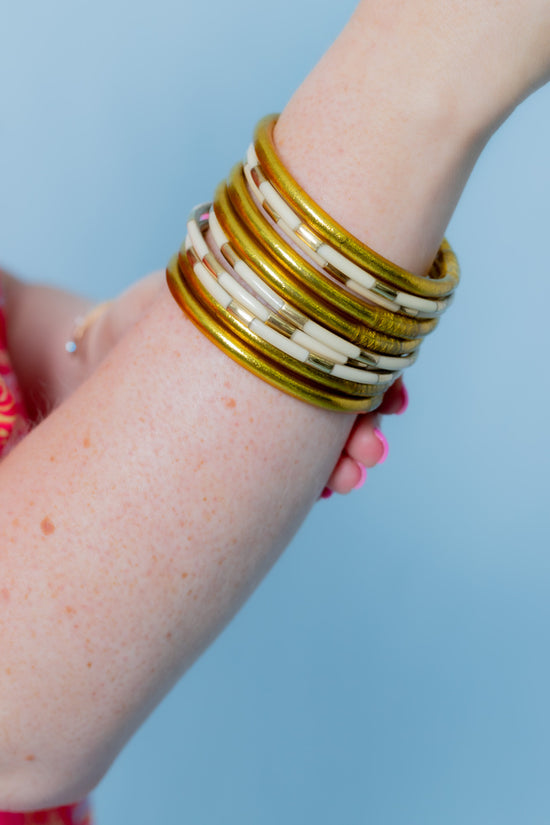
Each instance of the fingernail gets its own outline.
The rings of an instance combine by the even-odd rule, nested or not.
[[[385,462],[388,456],[389,450],[389,445],[387,440],[383,433],[376,427],[373,432],[382,444],[383,450],[382,454],[380,458],[377,463],[381,464]]]
[[[400,407],[395,414],[398,415],[402,415],[407,410],[409,403],[409,397],[407,389],[404,383],[401,388],[402,399],[402,403]]]
[[[325,487],[319,498],[320,499],[326,499],[330,498],[333,494],[333,491],[331,490],[327,487]]]
[[[367,468],[358,462],[355,462],[360,470],[360,477],[358,482],[353,488],[354,490],[358,490],[365,484],[367,477]]]

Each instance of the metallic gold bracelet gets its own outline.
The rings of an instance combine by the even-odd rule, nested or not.
[[[284,167],[275,150],[272,134],[274,115],[260,122],[246,160],[231,172],[229,180],[218,187],[213,204],[196,207],[190,215],[186,240],[167,268],[167,283],[176,301],[206,336],[237,362],[275,387],[304,401],[330,410],[357,413],[375,410],[402,369],[415,361],[422,341],[437,325],[439,316],[448,307],[459,278],[458,262],[445,239],[426,279],[412,274],[375,253],[347,232],[310,199]]]
[[[312,376],[330,388],[347,390],[350,394],[373,395],[388,388],[398,375],[361,364],[349,364],[345,356],[325,344],[311,337],[272,311],[253,295],[233,276],[205,253],[208,248],[203,242],[202,233],[207,231],[208,220],[204,219],[197,223],[196,209],[188,223],[188,236],[180,255],[186,257],[201,285],[208,294],[206,300],[199,295],[200,301],[221,316],[220,307],[227,310],[234,319],[229,323],[239,335],[242,323],[264,341],[274,346],[278,351],[278,359],[284,353],[322,374]],[[353,382],[353,386],[342,385],[337,381],[326,380],[327,375]],[[365,386],[365,392],[357,392],[360,384]],[[197,294],[197,285],[194,281],[193,291]]]
[[[310,384],[302,378],[287,373],[275,363],[271,362],[246,346],[240,339],[219,323],[218,318],[212,318],[202,304],[197,300],[185,281],[181,277],[178,264],[178,256],[174,256],[167,267],[167,282],[173,296],[182,309],[208,338],[215,343],[234,360],[275,387],[308,403],[330,410],[357,414],[374,410],[379,406],[383,398],[382,394],[369,398],[356,398],[329,392]]]
[[[394,380],[395,374],[388,376],[388,381],[377,383],[358,382],[340,377],[332,373],[334,365],[322,357],[312,355],[302,348],[297,346],[286,348],[284,336],[263,324],[241,305],[231,299],[225,307],[225,299],[210,291],[211,287],[193,256],[188,251],[185,255],[179,254],[178,263],[180,276],[208,312],[234,334],[243,340],[248,347],[281,366],[290,374],[301,376],[313,385],[327,390],[349,396],[371,397],[384,392]]]
[[[235,269],[222,266],[223,255],[211,231],[208,244],[203,236],[211,226],[210,219],[215,220],[209,204],[201,204],[192,211],[187,224],[188,236],[183,251],[191,248],[205,269],[218,281],[220,286],[251,310],[261,320],[276,329],[282,329],[290,338],[310,351],[337,363],[369,370],[382,370],[390,372],[398,372],[412,364],[416,358],[416,352],[409,356],[396,357],[382,356],[363,350],[311,320],[283,300],[274,292],[241,260],[233,262]],[[216,236],[222,231],[217,228]],[[230,275],[230,270],[236,275]]]
[[[244,173],[249,188],[284,237],[288,238],[295,244],[322,269],[344,284],[350,290],[371,302],[397,313],[404,313],[414,317],[425,318],[433,318],[442,314],[448,308],[453,296],[438,300],[423,298],[401,291],[394,290],[385,283],[376,279],[372,274],[344,256],[334,247],[329,245],[315,234],[293,211],[263,174],[252,144],[247,153],[247,160],[244,166]]]
[[[395,265],[363,244],[336,222],[310,198],[289,173],[277,155],[273,139],[273,129],[278,115],[269,115],[261,120],[256,127],[254,139],[254,149],[263,171],[267,178],[286,201],[292,203],[292,209],[323,239],[340,250],[347,258],[395,287],[423,297],[432,298],[445,298],[457,287],[459,280],[458,263],[451,267],[449,257],[446,268],[441,267],[441,263],[434,265],[426,277],[417,276]]]
[[[231,264],[234,254],[245,259],[255,272],[274,290],[284,297],[307,316],[362,348],[370,349],[383,354],[394,355],[410,354],[418,348],[422,339],[405,340],[379,332],[340,314],[314,293],[288,277],[287,271],[262,249],[260,237],[254,236],[242,225],[233,209],[224,184],[220,184],[216,191],[213,208],[216,219],[226,237],[226,243],[222,245],[222,252]]]
[[[377,331],[399,338],[414,339],[425,336],[434,330],[438,323],[437,319],[416,320],[367,303],[344,289],[340,284],[333,283],[296,253],[266,221],[256,207],[247,188],[241,164],[231,171],[227,186],[228,195],[236,213],[244,225],[254,237],[261,237],[266,250],[287,270],[289,276],[298,284],[302,283],[315,294],[321,297],[333,310],[351,317],[355,321]]]

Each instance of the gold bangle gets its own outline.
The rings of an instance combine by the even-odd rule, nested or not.
[[[223,231],[235,248],[238,255],[244,257],[250,266],[264,279],[266,283],[287,301],[293,304],[310,318],[325,326],[360,347],[391,355],[412,354],[419,346],[423,339],[401,340],[375,331],[368,327],[342,317],[312,293],[289,280],[285,269],[265,254],[257,241],[240,222],[232,207],[225,185],[221,183],[216,191],[213,208],[216,217]],[[227,256],[230,264],[231,249],[222,248],[222,253]]]
[[[248,325],[254,316],[234,301],[226,308],[217,301],[201,282],[194,268],[195,261],[190,251],[184,254],[180,252],[178,262],[180,278],[186,282],[189,289],[200,302],[212,318],[216,318],[227,329],[243,341],[248,349],[256,352],[264,359],[277,365],[289,374],[301,376],[312,385],[342,396],[369,398],[385,392],[391,386],[397,375],[383,375],[380,382],[359,383],[335,376],[330,373],[332,365],[320,356],[315,357],[318,368],[305,361],[298,360],[263,338]]]
[[[377,331],[385,333],[393,337],[412,339],[424,337],[435,329],[438,319],[414,319],[376,306],[358,298],[320,273],[303,258],[297,254],[269,224],[258,210],[246,186],[242,164],[239,164],[231,171],[227,185],[227,192],[236,213],[251,234],[257,237],[261,237],[266,249],[285,269],[295,283],[301,283],[340,312]]]
[[[218,319],[213,319],[189,289],[179,271],[178,256],[174,255],[166,271],[168,285],[175,300],[200,330],[234,360],[248,370],[279,389],[303,401],[325,409],[356,414],[374,410],[379,406],[383,398],[382,394],[369,398],[352,398],[322,391],[302,380],[298,380],[273,364],[261,358],[254,352],[248,349],[241,340],[219,324]]]
[[[388,283],[422,297],[441,298],[448,296],[457,287],[459,280],[458,264],[453,254],[454,262],[447,253],[450,248],[448,244],[438,254],[438,258],[426,277],[415,275],[394,264],[365,245],[349,233],[314,202],[299,185],[286,169],[277,154],[273,138],[273,129],[278,115],[269,115],[261,120],[256,127],[254,138],[254,147],[262,169],[267,178],[275,187],[285,200],[291,201],[293,210],[306,222],[328,243],[337,248],[356,264],[366,269]]]
[[[228,183],[218,186],[213,206],[195,207],[188,222],[188,235],[179,254],[171,259],[166,275],[172,295],[196,326],[231,358],[272,385],[302,401],[327,409],[356,414],[376,409],[399,373],[401,359],[406,366],[415,360],[422,339],[436,327],[439,315],[448,307],[459,278],[458,262],[449,244],[444,239],[427,277],[416,276],[375,253],[333,220],[309,198],[278,159],[272,134],[276,116],[270,116],[259,123],[245,163],[233,168]]]
[[[419,296],[397,289],[378,279],[370,272],[354,263],[336,248],[322,240],[294,211],[265,176],[258,161],[253,144],[248,149],[243,169],[248,189],[255,203],[259,203],[261,213],[274,223],[278,233],[292,246],[296,246],[319,271],[326,273],[346,287],[353,295],[392,312],[415,318],[435,318],[441,316],[452,302],[453,294],[446,298],[436,300]]]

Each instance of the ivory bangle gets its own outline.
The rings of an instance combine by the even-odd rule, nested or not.
[[[305,402],[330,410],[355,414],[374,410],[380,405],[383,395],[359,399],[328,393],[288,374],[278,366],[263,359],[256,353],[248,349],[244,343],[210,316],[204,307],[194,296],[180,275],[178,267],[178,257],[174,256],[170,262],[166,272],[169,289],[179,306],[205,335],[235,361],[248,370],[277,388]]]
[[[216,218],[225,236],[230,242],[221,247],[222,252],[229,262],[236,256],[246,260],[270,287],[305,315],[361,348],[364,348],[385,354],[396,355],[409,354],[416,350],[422,339],[402,340],[376,332],[365,325],[355,323],[352,319],[341,316],[313,294],[288,279],[286,271],[264,252],[254,237],[244,228],[235,214],[228,198],[225,187],[222,183],[217,189],[213,207]]]
[[[423,337],[433,330],[438,323],[437,319],[416,320],[372,305],[353,295],[318,271],[295,252],[265,219],[261,212],[254,202],[246,184],[241,164],[232,170],[227,185],[228,196],[235,212],[250,234],[257,238],[261,238],[262,243],[274,259],[283,267],[295,284],[303,284],[311,291],[333,307],[340,313],[350,316],[355,320],[379,332],[386,333],[394,337],[411,339]]]
[[[363,367],[346,365],[344,357],[317,342],[308,335],[273,317],[269,310],[246,291],[230,274],[223,270],[215,277],[203,263],[193,243],[193,239],[198,240],[197,234],[202,236],[193,214],[188,224],[190,231],[185,243],[185,251],[188,261],[201,284],[214,300],[230,312],[258,336],[275,347],[298,361],[309,364],[315,369],[360,384],[371,385],[380,389],[389,387],[397,376],[393,374],[374,372]],[[198,246],[204,252],[204,246],[199,242]],[[347,366],[344,371],[339,370],[341,366]]]
[[[376,369],[392,372],[399,371],[411,365],[416,359],[416,353],[410,356],[392,358],[381,356],[364,350],[339,337],[312,321],[289,305],[281,301],[276,294],[272,293],[273,300],[269,300],[267,307],[258,300],[257,279],[265,289],[262,297],[272,292],[253,274],[252,282],[246,282],[252,294],[234,280],[218,261],[215,252],[222,254],[215,238],[219,239],[221,247],[228,243],[212,211],[208,219],[204,217],[210,208],[210,204],[203,204],[193,209],[187,225],[188,235],[184,246],[185,250],[192,247],[202,263],[231,295],[245,305],[261,320],[277,328],[282,324],[286,325],[288,335],[311,352],[338,363],[365,368]],[[217,249],[213,251],[202,235],[209,226],[211,230],[211,242],[216,243]],[[244,262],[235,259],[232,264],[233,269],[242,262],[241,272],[246,269]],[[212,226],[215,221],[217,230],[212,231]]]
[[[215,256],[204,240],[202,233],[208,225],[207,220],[201,228],[197,222],[196,209],[188,222],[188,239],[185,244],[186,250],[190,248],[199,256],[202,264],[212,272],[222,286],[238,301],[249,308],[259,320],[275,328],[284,329],[290,338],[310,352],[337,363],[345,364],[348,360],[346,356],[323,342],[312,337],[285,319],[276,314],[281,307],[279,301],[277,306],[271,308],[267,307],[244,287],[239,284],[218,262]]]
[[[372,367],[389,371],[400,371],[416,362],[418,350],[406,355],[393,357],[383,355],[364,349],[337,335],[309,318],[295,307],[284,301],[243,261],[239,258],[220,226],[214,211],[210,209],[209,226],[214,241],[220,253],[249,287],[276,312],[285,320],[302,330],[312,338],[340,353],[349,360]],[[211,208],[208,204],[198,208]],[[207,265],[205,257],[202,261]],[[209,249],[204,241],[205,248]]]
[[[331,371],[334,366],[319,359],[319,363],[316,367],[307,357],[308,353],[303,349],[260,322],[249,312],[232,300],[226,308],[220,305],[204,285],[206,279],[198,277],[198,267],[194,265],[188,256],[180,254],[178,261],[180,272],[187,282],[188,286],[213,318],[217,319],[254,350],[269,360],[283,367],[288,373],[301,375],[311,383],[331,391],[354,397],[370,397],[384,392],[390,384],[380,385],[373,383],[356,382],[348,377],[344,379],[332,375]],[[391,378],[396,378],[394,373]]]
[[[317,373],[311,367],[296,361],[291,362],[294,369],[286,369],[291,359],[260,338],[226,310],[212,304],[212,299],[203,290],[189,261],[181,254],[172,259],[167,271],[167,280],[172,293],[180,305],[206,334],[232,357],[248,369],[280,388],[302,399],[326,408],[349,412],[364,412],[376,408],[381,402],[383,393],[368,387]],[[353,394],[349,394],[344,390],[353,387]],[[363,393],[360,397],[356,389]]]

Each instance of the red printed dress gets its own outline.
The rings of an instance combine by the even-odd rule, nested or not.
[[[0,460],[29,430],[29,422],[15,375],[11,367],[6,340],[6,322],[0,282]],[[77,804],[54,809],[24,813],[8,813],[0,812],[0,825],[92,825],[89,801],[85,800]]]
[[[20,394],[15,375],[12,370],[7,349],[6,334],[6,328],[3,297],[0,283],[0,459],[29,429],[27,415]]]

